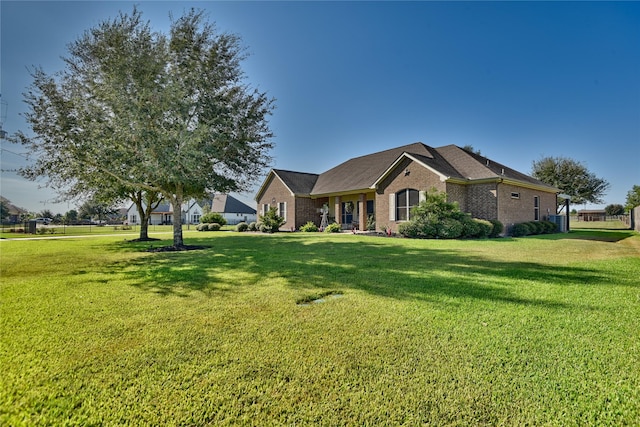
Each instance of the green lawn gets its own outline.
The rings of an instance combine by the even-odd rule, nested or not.
[[[568,234],[475,241],[413,240],[363,236],[292,233],[271,235],[185,232],[186,243],[210,246],[206,250],[175,253],[145,253],[149,244],[127,243],[122,236],[31,241],[0,241],[0,367],[0,425],[421,425],[634,425],[640,419],[640,236],[627,230],[578,230]],[[325,302],[298,304],[323,296]]]

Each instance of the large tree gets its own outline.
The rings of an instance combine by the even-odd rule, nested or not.
[[[65,188],[80,183],[95,190],[102,180],[103,186],[127,188],[127,193],[159,194],[173,205],[174,247],[183,247],[180,207],[190,197],[202,197],[208,192],[225,192],[247,190],[270,163],[271,134],[267,119],[273,110],[273,100],[244,82],[244,74],[240,66],[246,55],[237,35],[217,32],[200,11],[191,10],[172,22],[168,35],[152,31],[149,23],[142,20],[141,14],[135,7],[131,14],[122,14],[91,29],[70,45],[65,70],[50,77],[40,68],[33,72],[33,83],[25,97],[30,110],[25,116],[35,136],[19,132],[17,137],[38,159],[22,172],[29,178],[47,177],[51,186]]]
[[[609,183],[605,180],[597,177],[591,172],[581,163],[568,157],[545,157],[541,159],[533,162],[532,172],[532,176],[542,181],[559,189],[565,194],[571,196],[571,202],[575,204],[594,203],[603,203],[602,198],[609,187]]]

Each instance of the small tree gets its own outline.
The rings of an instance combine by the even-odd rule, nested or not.
[[[611,216],[623,215],[625,211],[624,206],[620,204],[610,204],[605,207],[605,211],[606,215]]]
[[[631,210],[635,207],[640,205],[640,185],[633,185],[632,189],[628,191],[626,198],[626,202],[625,207],[627,211]]]
[[[282,227],[286,222],[284,218],[278,215],[278,211],[275,207],[271,207],[268,212],[264,215],[260,217],[260,221],[262,225],[265,232],[274,233],[279,231],[280,227]]]

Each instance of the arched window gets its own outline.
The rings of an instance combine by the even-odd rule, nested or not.
[[[418,205],[419,205],[420,195],[418,190],[412,189],[406,189],[400,191],[396,193],[396,220],[398,221],[411,220],[410,215],[411,209]]]

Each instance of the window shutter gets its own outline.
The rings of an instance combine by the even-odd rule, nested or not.
[[[389,220],[391,221],[395,221],[396,219],[396,197],[395,193],[390,193],[389,196]]]
[[[287,218],[287,202],[283,202],[283,214],[282,216],[286,222]]]
[[[426,191],[420,191],[419,194],[419,202],[421,203],[425,201],[426,201]]]

